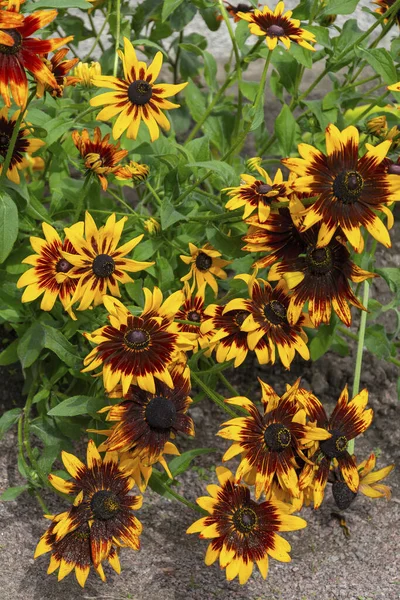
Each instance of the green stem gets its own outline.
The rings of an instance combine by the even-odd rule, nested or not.
[[[100,29],[97,34],[93,43],[92,46],[87,54],[84,59],[83,62],[87,62],[91,56],[95,49],[98,44],[104,53],[104,49],[100,40],[101,37],[108,22],[111,10],[111,2],[109,2],[105,19]]]
[[[233,411],[230,407],[226,405],[224,401],[220,399],[218,395],[211,390],[200,378],[197,374],[192,371],[191,376],[195,382],[206,394],[213,402],[232,417],[238,417],[237,413]]]
[[[88,13],[88,17],[92,30],[93,33],[102,52],[104,53],[105,51],[105,49],[100,39],[101,31],[103,30],[100,30],[100,35],[96,30],[95,24],[92,17],[90,13]]]
[[[358,342],[353,384],[352,395],[353,399],[359,392],[362,363],[367,316],[367,311],[362,311],[361,313],[358,337]],[[362,302],[365,308],[368,308],[369,288],[369,283],[365,279],[364,284],[363,298]],[[348,451],[351,456],[354,452],[354,439],[348,442]]]
[[[82,211],[84,203],[84,201],[86,197],[87,188],[88,188],[92,173],[90,171],[86,176],[85,180],[80,192],[76,208],[74,215],[74,222],[75,224],[78,220]]]
[[[135,209],[130,206],[125,200],[116,194],[112,189],[108,188],[107,192],[111,195],[123,206],[133,215],[138,218],[143,220],[147,217],[138,214],[135,210]]]
[[[388,90],[384,90],[386,91],[380,96],[372,101],[364,111],[352,121],[349,125],[354,125],[362,120],[362,118],[368,114],[371,109],[372,109],[388,96],[390,92]]]
[[[181,44],[183,40],[183,30],[182,30],[179,35],[179,39],[178,41],[176,53],[175,60],[173,64],[173,74],[174,84],[178,84],[179,74],[179,63],[181,51],[180,43]]]
[[[20,112],[14,124],[14,125],[10,141],[8,147],[5,159],[2,166],[2,172],[0,176],[0,186],[5,179],[6,179],[8,170],[12,159],[21,124],[23,120],[25,114],[30,103],[36,94],[36,88],[30,95],[28,99],[25,107],[20,109]]]
[[[222,372],[220,372],[219,371],[218,376],[221,381],[225,386],[235,397],[240,396],[240,395],[237,391],[231,384],[227,378],[226,378]]]
[[[113,71],[113,75],[115,78],[117,74],[118,64],[118,51],[120,43],[121,18],[121,0],[116,0],[116,27],[115,50],[115,54]]]
[[[204,509],[188,500],[179,494],[166,484],[159,478],[157,478],[159,482],[165,490],[177,500],[184,505],[199,513],[204,516],[209,514]]]
[[[155,199],[158,205],[160,206],[162,205],[162,201],[161,199],[155,190],[148,181],[146,181],[146,185],[147,189],[151,192],[152,195]]]

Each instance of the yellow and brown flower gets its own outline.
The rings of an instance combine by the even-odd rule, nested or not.
[[[22,24],[5,30],[7,36],[12,38],[14,44],[4,43],[4,33],[3,40],[0,44],[0,92],[7,107],[11,106],[10,92],[16,104],[21,107],[25,107],[28,95],[28,82],[25,69],[30,72],[38,83],[54,88],[58,85],[55,77],[40,58],[44,56],[72,40],[74,36],[42,40],[31,36],[36,31],[52,22],[57,16],[57,10],[40,10],[28,15],[24,15]],[[4,21],[8,12],[14,15],[19,14],[19,6],[14,6],[11,11],[0,11]]]
[[[285,392],[281,398],[276,394],[272,387],[259,379],[262,395],[263,412],[261,413],[253,402],[245,397],[237,397],[226,400],[230,405],[239,406],[247,412],[250,416],[234,418],[224,423],[218,436],[235,441],[222,457],[225,462],[241,453],[241,460],[236,472],[236,482],[249,475],[254,482],[256,499],[263,493],[269,494],[274,479],[285,490],[295,497],[300,496],[296,466],[296,457],[305,457],[301,451],[304,444],[318,440],[327,440],[332,435],[324,428],[312,427],[306,424],[306,413],[298,404],[296,397],[299,380]]]
[[[69,86],[75,86],[80,80],[78,77],[67,75],[72,68],[79,62],[79,58],[75,58],[67,60],[63,60],[70,49],[64,48],[57,51],[49,61],[46,54],[42,59],[55,78],[57,83],[56,89],[42,82],[37,83],[37,97],[42,98],[46,90],[54,97],[62,97],[65,88]]]
[[[24,169],[26,165],[25,155],[30,155],[40,149],[45,143],[44,141],[36,138],[31,138],[29,129],[26,128],[25,124],[22,124],[18,132],[10,164],[6,174],[8,179],[17,184],[20,184],[20,176],[18,171]],[[0,111],[0,175],[3,170],[3,162],[6,157],[14,130],[20,111],[16,111],[9,119],[8,114],[8,107],[3,107]]]
[[[118,163],[127,156],[128,151],[120,149],[120,143],[115,144],[109,143],[110,134],[105,135],[102,139],[101,131],[99,127],[95,127],[93,140],[91,140],[87,129],[83,129],[81,136],[77,130],[72,132],[72,138],[75,145],[83,158],[86,169],[96,174],[100,181],[102,189],[105,191],[108,186],[107,175],[116,174],[120,171],[121,167]]]
[[[349,280],[357,283],[378,275],[373,273],[363,270],[350,260],[350,254],[343,240],[338,237],[323,247],[318,247],[319,228],[315,227],[304,232],[302,236],[307,243],[306,249],[295,258],[291,257],[273,265],[270,270],[268,278],[272,281],[277,280],[283,277],[287,283],[291,293],[287,314],[288,322],[292,324],[296,324],[306,302],[308,302],[308,313],[312,323],[317,327],[322,323],[329,324],[331,316],[332,307],[338,316],[347,326],[351,326],[351,314],[348,302],[361,310],[366,310],[351,290]]]
[[[118,222],[114,213],[108,218],[106,224],[98,229],[90,214],[86,211],[84,234],[66,227],[65,232],[73,246],[75,254],[64,251],[63,256],[73,267],[69,275],[78,280],[74,295],[71,300],[71,305],[80,300],[77,310],[86,310],[92,305],[97,306],[103,302],[103,298],[107,293],[107,289],[112,296],[120,297],[119,283],[124,284],[133,281],[127,272],[138,272],[154,264],[153,262],[140,262],[125,257],[142,240],[143,234],[136,237],[117,248],[127,217],[123,217]]]
[[[145,164],[141,164],[134,161],[130,161],[128,165],[125,165],[118,168],[115,173],[116,178],[120,180],[131,181],[136,184],[140,183],[146,180],[149,174],[150,170],[149,166]]]
[[[283,164],[300,176],[291,183],[294,191],[310,193],[318,198],[306,211],[301,227],[303,231],[320,222],[317,246],[322,248],[328,244],[339,228],[357,252],[362,252],[364,243],[360,228],[365,227],[370,234],[387,247],[391,245],[389,233],[375,211],[385,212],[390,228],[393,222],[388,206],[392,202],[400,199],[400,177],[385,172],[385,158],[392,142],[388,140],[376,146],[366,144],[367,152],[359,159],[359,133],[355,127],[349,126],[341,132],[331,123],[326,130],[326,142],[327,154],[307,144],[299,144],[298,150],[302,158],[288,158],[282,160]]]
[[[218,290],[218,284],[215,278],[226,279],[227,275],[223,268],[232,263],[221,258],[221,253],[219,252],[208,243],[201,248],[199,248],[193,244],[189,243],[190,256],[180,255],[180,257],[184,263],[191,266],[189,273],[181,278],[181,281],[190,281],[193,277],[193,283],[191,289],[193,291],[196,284],[199,289],[204,283],[210,285],[216,297]]]
[[[281,502],[267,501],[260,504],[251,499],[249,487],[242,485],[237,485],[231,472],[222,466],[216,468],[219,485],[209,485],[207,489],[210,495],[198,498],[197,503],[210,514],[196,521],[188,528],[187,533],[199,533],[201,539],[211,539],[205,558],[205,563],[208,567],[219,558],[220,567],[226,570],[226,579],[231,580],[238,576],[240,584],[246,583],[252,573],[255,562],[263,578],[267,577],[269,556],[283,562],[290,562],[291,558],[289,554],[292,546],[276,532],[303,529],[308,524],[302,518],[289,514],[291,509]]]
[[[188,324],[175,322],[174,325],[177,332],[188,333],[193,334],[193,341],[194,345],[193,350],[195,352],[199,349],[204,349],[208,348],[210,339],[212,336],[212,331],[210,330],[206,333],[202,332],[201,325],[206,321],[205,308],[205,291],[206,283],[202,284],[194,296],[189,286],[186,282],[184,289],[185,299],[183,304],[175,316],[175,320],[191,321],[195,324]],[[205,355],[209,356],[211,352],[206,350]]]
[[[106,580],[102,565],[98,563],[97,568],[93,563],[90,540],[90,529],[89,524],[85,522],[74,530],[68,533],[61,539],[57,541],[54,530],[58,522],[68,516],[68,511],[51,517],[52,521],[51,525],[41,538],[36,548],[34,556],[35,559],[49,551],[51,554],[50,563],[47,572],[49,575],[58,569],[58,582],[65,578],[70,572],[74,570],[77,581],[83,589],[90,571],[92,565],[102,580]],[[108,562],[117,573],[120,574],[120,566],[118,554],[118,549],[112,546],[107,558]]]
[[[355,461],[348,451],[348,442],[364,432],[370,426],[373,416],[373,409],[366,409],[368,398],[368,392],[365,388],[350,401],[347,386],[346,386],[340,396],[332,415],[328,417],[322,404],[312,393],[300,388],[298,394],[298,400],[305,410],[311,422],[316,422],[317,427],[326,429],[331,435],[329,439],[319,442],[310,457],[312,464],[306,464],[299,479],[300,488],[304,489],[313,483],[314,487],[314,508],[317,509],[322,503],[332,461],[337,464],[344,481],[352,492],[357,493],[360,481],[359,475]]]
[[[125,80],[109,76],[102,76],[93,78],[94,86],[107,88],[114,90],[91,99],[90,106],[99,106],[106,105],[97,116],[97,119],[106,121],[118,115],[113,127],[113,136],[117,140],[125,130],[129,139],[136,139],[141,121],[143,120],[149,130],[151,142],[159,138],[159,126],[168,132],[170,128],[170,122],[162,111],[180,107],[165,98],[175,95],[185,87],[188,83],[176,84],[154,83],[161,69],[163,57],[161,52],[157,52],[152,63],[147,67],[145,63],[138,60],[132,43],[125,36],[124,41],[124,52],[118,51],[123,64]]]
[[[30,242],[32,247],[36,254],[28,256],[22,262],[33,267],[21,275],[17,283],[18,288],[27,286],[22,296],[21,302],[30,302],[35,300],[44,293],[40,306],[42,310],[49,311],[53,308],[55,301],[59,298],[64,308],[73,319],[77,320],[70,306],[71,297],[76,290],[77,280],[70,277],[72,264],[64,258],[63,253],[74,254],[75,250],[67,235],[63,242],[56,230],[50,225],[42,222],[42,227],[45,238],[31,237]],[[78,222],[70,228],[71,232],[83,235],[83,222]]]
[[[244,361],[249,351],[248,340],[248,333],[241,330],[241,325],[250,313],[244,310],[235,310],[225,311],[225,306],[221,305],[211,304],[205,309],[204,314],[209,317],[202,324],[200,330],[204,335],[210,335],[209,346],[211,351],[216,351],[215,356],[218,363],[222,363],[234,359],[234,368],[239,367]]]
[[[279,1],[273,13],[266,5],[262,10],[255,9],[254,12],[239,12],[236,16],[248,22],[250,31],[253,35],[260,36],[265,36],[268,49],[273,50],[277,45],[280,40],[288,50],[292,41],[305,48],[313,51],[315,50],[309,42],[315,43],[316,41],[314,34],[300,27],[300,20],[291,18],[293,11],[288,11],[284,14],[284,2]]]
[[[244,13],[251,13],[254,11],[254,7],[251,5],[243,3],[239,3],[235,6],[228,2],[224,0],[224,2],[226,5],[226,10],[230,16],[231,15],[234,19],[235,23],[240,21],[240,17],[238,15],[239,12]],[[222,20],[222,17],[218,17],[218,20]]]
[[[15,42],[14,37],[7,32],[7,30],[22,26],[24,21],[23,15],[13,11],[9,10],[0,10],[0,46],[7,46],[11,48]],[[2,4],[0,2],[0,7]]]
[[[81,86],[88,88],[94,87],[93,79],[102,75],[101,66],[99,62],[93,61],[90,64],[81,62],[78,63],[74,70],[73,75],[78,78]]]
[[[233,310],[241,310],[249,313],[241,325],[241,330],[248,333],[247,341],[249,349],[255,351],[259,364],[275,363],[276,357],[276,348],[282,363],[288,370],[297,350],[303,359],[307,360],[311,357],[306,344],[308,339],[302,327],[313,327],[307,315],[303,313],[295,325],[291,325],[288,319],[289,305],[291,301],[285,281],[281,279],[274,289],[266,280],[256,278],[256,271],[252,276],[248,275],[237,276],[245,281],[248,285],[250,299],[237,298],[229,302],[224,309],[224,313]]]
[[[134,485],[134,480],[122,472],[118,464],[119,460],[117,453],[108,452],[102,460],[93,440],[89,440],[87,451],[87,466],[75,456],[62,450],[62,460],[65,468],[71,476],[72,480],[67,481],[54,474],[49,474],[49,481],[55,488],[63,493],[76,496],[72,507],[65,516],[57,522],[52,531],[56,542],[60,541],[67,535],[88,523],[90,531],[90,551],[94,566],[98,567],[102,561],[108,558],[113,546],[128,546],[138,551],[140,544],[139,536],[142,530],[142,525],[134,515],[132,511],[142,507],[142,497],[131,495],[130,491]],[[70,563],[70,571],[75,566]]]
[[[251,175],[243,174],[240,175],[242,181],[241,186],[225,188],[221,192],[227,192],[230,199],[225,206],[229,210],[235,210],[244,206],[243,219],[247,219],[257,209],[258,220],[262,223],[268,220],[271,210],[271,204],[283,201],[289,202],[287,185],[283,180],[282,170],[278,169],[272,182],[267,172],[261,167],[256,164],[256,169],[263,179],[258,178]]]
[[[348,508],[355,499],[359,493],[371,498],[377,498],[384,497],[389,501],[391,497],[391,491],[390,487],[379,482],[386,478],[394,468],[394,464],[388,466],[378,470],[374,471],[376,463],[376,457],[374,453],[371,453],[367,460],[362,461],[357,467],[360,479],[357,493],[352,491],[344,480],[340,472],[335,472],[335,480],[332,485],[332,491],[335,502],[340,510],[344,510]]]
[[[179,291],[171,295],[166,301],[173,316],[163,316],[151,311],[143,311],[140,316],[133,315],[119,302],[109,296],[104,297],[104,303],[110,314],[109,318],[110,324],[85,336],[97,345],[84,360],[85,367],[84,372],[89,371],[102,367],[104,386],[107,392],[111,392],[121,382],[124,395],[128,392],[130,385],[136,385],[142,389],[155,395],[156,390],[154,377],[172,389],[174,385],[169,368],[172,368],[176,353],[180,350],[189,350],[193,348],[192,335],[174,332],[173,317],[179,309],[183,301],[183,293]],[[150,291],[145,288],[146,292],[151,295]]]

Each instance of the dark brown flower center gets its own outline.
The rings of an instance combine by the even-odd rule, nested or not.
[[[261,195],[265,195],[266,194],[272,190],[272,186],[271,186],[267,184],[260,184],[257,189],[257,193]]]
[[[357,494],[350,489],[344,481],[335,481],[332,485],[332,491],[334,499],[336,504],[340,510],[344,510],[348,508],[355,499]]]
[[[14,41],[14,46],[9,46],[4,44],[0,44],[0,53],[8,55],[14,55],[18,53],[21,48],[22,44],[22,37],[20,33],[15,29],[9,29],[5,30],[0,30],[4,33],[8,34]]]
[[[94,260],[92,266],[93,273],[100,278],[106,278],[110,276],[114,272],[115,268],[115,263],[112,257],[106,254],[99,254]]]
[[[281,452],[289,446],[291,442],[291,434],[289,430],[286,426],[281,423],[271,423],[266,429],[264,433],[264,440],[269,450],[277,452]]]
[[[252,505],[256,506],[254,502],[250,500],[249,504],[238,509],[234,513],[232,517],[233,524],[236,530],[244,534],[252,532],[256,528],[258,523],[258,519],[257,514]]]
[[[1,133],[0,136],[0,153],[6,153],[8,149],[10,140],[10,137],[4,133]]]
[[[317,248],[310,246],[307,251],[306,256],[306,260],[308,264],[310,270],[313,275],[323,275],[327,273],[332,270],[333,262],[333,258],[331,249],[329,247]]]
[[[254,10],[252,6],[243,3],[239,3],[235,7],[229,4],[228,7],[229,11],[233,11],[235,14],[239,12],[245,12],[243,13],[251,12]]]
[[[195,263],[198,270],[203,271],[207,271],[212,265],[212,258],[203,252],[200,252],[196,258]]]
[[[275,24],[273,25],[272,25],[267,29],[266,34],[270,37],[278,37],[283,36],[285,35],[285,31],[283,27]]]
[[[188,320],[196,322],[200,322],[201,320],[201,315],[196,311],[192,311],[188,313]]]
[[[170,429],[173,425],[176,417],[176,407],[172,400],[161,396],[152,398],[145,409],[145,419],[150,427],[162,431]]]
[[[400,175],[400,164],[391,164],[388,168],[387,173],[390,174]]]
[[[114,492],[107,490],[100,490],[94,494],[91,500],[90,506],[95,518],[102,520],[108,520],[115,517],[120,509],[120,504],[116,495]]]
[[[287,309],[283,304],[276,300],[272,300],[272,301],[264,305],[263,312],[266,319],[271,323],[275,325],[279,325],[287,321]]]
[[[128,90],[128,97],[131,102],[136,105],[143,105],[149,102],[152,96],[152,86],[148,82],[141,80],[136,80],[129,85]]]
[[[330,459],[336,458],[342,456],[347,450],[348,441],[345,435],[344,435],[338,430],[331,431],[332,437],[326,440],[320,441],[320,448],[326,457]]]
[[[130,348],[136,350],[142,350],[146,348],[149,344],[150,340],[150,334],[144,329],[137,328],[128,331],[124,336],[124,340],[126,345]]]
[[[247,311],[241,310],[240,312],[240,310],[236,312],[237,313],[233,316],[233,320],[235,324],[239,327],[241,327],[241,326],[249,314]]]
[[[337,175],[333,183],[333,191],[336,198],[345,204],[351,204],[355,202],[359,199],[363,188],[364,182],[361,174],[356,171],[343,171]]]
[[[56,272],[59,273],[65,273],[69,271],[72,267],[72,266],[74,266],[65,259],[63,258],[59,260],[56,265]]]

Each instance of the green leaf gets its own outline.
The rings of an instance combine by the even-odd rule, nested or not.
[[[391,355],[391,346],[389,341],[387,337],[385,329],[383,325],[376,324],[369,327],[367,327],[365,337],[365,346],[370,352],[376,356],[381,359],[388,359]]]
[[[0,441],[6,432],[18,421],[22,411],[21,408],[15,408],[5,412],[0,418]]]
[[[105,397],[100,397],[96,398],[88,396],[73,396],[63,401],[56,406],[49,410],[47,414],[50,416],[73,416],[92,413],[96,412],[105,405]]]
[[[227,185],[231,184],[231,182],[237,178],[235,171],[231,166],[224,162],[215,160],[208,161],[201,161],[187,164],[188,167],[199,167],[207,169],[215,172],[224,180]]]
[[[132,45],[134,46],[141,45],[150,47],[154,48],[158,51],[162,52],[167,59],[169,58],[168,54],[162,46],[150,40],[140,38],[142,39],[138,39],[132,40]]]
[[[0,366],[6,366],[14,363],[18,361],[18,354],[17,352],[19,340],[16,339],[0,353]]]
[[[175,477],[181,474],[186,471],[189,467],[192,461],[197,457],[201,455],[213,453],[218,450],[215,448],[198,448],[186,452],[172,459],[169,464],[169,467],[172,474]]]
[[[86,0],[40,0],[37,2],[32,2],[28,5],[27,3],[25,10],[36,10],[44,8],[66,9],[71,8],[79,8],[83,10],[87,10],[93,6]]]
[[[389,52],[384,48],[365,49],[360,47],[356,49],[356,55],[365,59],[378,75],[380,75],[385,83],[389,85],[397,82],[398,78],[393,59]]]
[[[15,204],[8,194],[3,191],[0,191],[0,263],[3,263],[11,251],[18,235],[18,211]]]
[[[162,21],[164,22],[168,19],[169,15],[173,13],[183,2],[183,0],[164,0],[162,11]]]
[[[282,152],[285,156],[289,156],[295,140],[297,124],[295,119],[288,105],[285,104],[282,109],[275,122],[275,132]]]
[[[177,211],[170,201],[164,200],[161,207],[160,216],[162,229],[165,230],[167,229],[175,223],[179,221],[185,220],[186,222],[187,217],[181,213]]]
[[[76,351],[76,349],[65,337],[61,332],[47,325],[41,324],[44,331],[44,347],[54,352],[57,356],[69,366],[78,368],[80,360],[80,358]]]
[[[157,470],[153,468],[151,476],[148,484],[151,489],[160,495],[166,498],[173,500],[176,498],[170,493],[168,485],[161,479],[161,474]]]
[[[50,472],[52,468],[53,464],[57,458],[62,448],[62,443],[56,444],[50,445],[45,447],[42,453],[37,462],[38,463],[38,467],[41,473],[47,476]]]
[[[0,501],[12,501],[14,500],[21,494],[25,491],[29,489],[29,485],[21,485],[23,486],[19,486],[11,487],[7,489],[2,493],[0,497]]]
[[[18,356],[23,368],[25,369],[31,366],[36,361],[40,354],[40,353],[44,346],[44,339],[45,335],[43,329],[42,324],[36,321],[24,334],[19,341],[17,351]]]
[[[388,267],[386,268],[379,268],[375,270],[388,284],[391,291],[400,296],[400,268],[395,268]]]
[[[337,319],[333,314],[329,325],[323,324],[318,328],[318,331],[312,339],[309,345],[309,348],[312,361],[316,361],[326,353],[330,348],[333,342],[334,338],[335,330]]]
[[[295,43],[290,45],[289,51],[292,56],[296,59],[296,61],[305,67],[310,69],[313,65],[312,58],[312,51],[299,45]]]
[[[340,14],[343,15],[352,14],[359,2],[359,0],[327,0],[324,8],[318,16],[327,15],[336,15]]]

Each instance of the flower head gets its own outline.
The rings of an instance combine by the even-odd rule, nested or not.
[[[193,351],[195,352],[199,349],[204,349],[208,348],[210,339],[212,334],[210,330],[206,333],[202,333],[201,326],[206,319],[205,312],[205,290],[206,284],[204,283],[199,288],[194,296],[187,283],[184,288],[185,299],[183,304],[175,316],[176,320],[192,321],[194,324],[175,323],[176,330],[183,333],[190,332],[194,337],[194,346]],[[204,355],[209,356],[210,351],[206,351]]]
[[[149,166],[145,164],[141,164],[134,161],[130,161],[128,165],[120,166],[115,173],[116,178],[120,180],[131,181],[135,184],[141,183],[146,180],[149,174],[150,170]]]
[[[231,580],[238,576],[240,584],[246,583],[252,573],[254,563],[256,563],[262,576],[266,578],[268,571],[268,556],[284,562],[290,562],[290,544],[276,532],[303,529],[308,524],[302,518],[289,514],[290,508],[281,502],[267,501],[259,504],[251,499],[249,487],[242,485],[237,485],[231,472],[222,466],[216,468],[219,485],[210,485],[208,489],[210,496],[199,497],[196,502],[210,514],[198,520],[188,528],[187,533],[199,533],[201,539],[211,539],[205,558],[206,565],[211,565],[219,558],[220,567],[226,570],[226,579]]]
[[[222,192],[227,192],[230,198],[225,207],[231,211],[244,206],[243,219],[246,219],[257,209],[258,220],[262,223],[268,220],[271,210],[271,204],[283,201],[288,201],[287,192],[288,194],[287,185],[283,181],[282,171],[278,169],[273,181],[264,169],[256,165],[256,169],[263,179],[257,178],[253,176],[245,174],[241,174],[242,184],[238,187],[223,188]]]
[[[279,1],[273,13],[266,5],[262,10],[255,9],[254,12],[239,12],[237,16],[249,23],[249,28],[251,33],[258,36],[265,36],[268,49],[273,50],[277,45],[278,41],[282,42],[286,48],[290,47],[291,42],[296,43],[303,47],[313,51],[315,50],[309,42],[316,42],[315,35],[300,27],[300,21],[296,19],[291,19],[292,11],[288,11],[284,14],[284,2]]]
[[[0,39],[0,92],[6,105],[10,107],[10,90],[15,103],[22,108],[26,105],[28,94],[28,81],[26,76],[25,69],[31,72],[37,83],[57,89],[58,85],[55,77],[43,61],[41,57],[73,40],[73,36],[42,40],[30,36],[36,31],[52,22],[57,16],[57,10],[39,11],[23,17],[23,23],[5,30],[7,38],[12,38],[14,44],[10,45],[10,39],[4,43]],[[10,11],[0,11],[3,21],[11,18],[15,20],[15,16],[10,17],[7,13],[14,15],[19,13],[19,6],[13,6]]]
[[[235,310],[225,311],[225,305],[210,304],[203,313],[208,317],[202,324],[200,330],[203,335],[210,335],[209,344],[210,350],[215,351],[215,357],[218,363],[222,363],[234,359],[234,367],[236,368],[243,363],[249,351],[248,340],[248,333],[241,330],[241,325],[250,313],[245,310]]]
[[[216,250],[208,243],[200,248],[189,242],[189,248],[191,256],[180,255],[180,257],[185,264],[191,265],[189,273],[181,278],[181,281],[190,281],[193,277],[192,292],[196,284],[199,289],[205,283],[209,285],[217,296],[218,290],[218,285],[215,277],[226,279],[227,275],[223,268],[233,262],[221,259],[221,253]]]
[[[400,199],[400,176],[385,173],[385,158],[392,142],[387,140],[375,147],[366,143],[367,152],[359,159],[359,133],[355,127],[349,126],[341,132],[331,123],[326,130],[327,155],[307,144],[300,144],[298,148],[301,158],[287,158],[282,161],[288,168],[300,176],[291,183],[295,191],[310,193],[318,198],[306,211],[300,230],[303,231],[320,222],[317,247],[323,247],[328,244],[339,228],[356,251],[362,252],[364,244],[360,228],[365,227],[370,234],[388,248],[391,244],[389,234],[381,219],[376,215],[376,211],[383,211],[387,216],[389,227],[393,224],[392,212],[387,208],[391,202]]]
[[[288,319],[289,304],[291,300],[286,283],[282,278],[274,288],[263,279],[258,279],[253,275],[241,275],[240,278],[244,279],[248,284],[250,299],[237,298],[229,302],[224,309],[224,313],[233,310],[241,310],[249,313],[241,325],[241,330],[248,333],[247,342],[250,350],[254,350],[260,364],[275,363],[276,357],[276,347],[280,359],[283,365],[288,369],[297,351],[303,359],[308,360],[310,356],[306,343],[308,339],[301,326],[312,327],[307,315],[303,314],[295,326],[291,325]]]
[[[171,295],[164,303],[164,315],[150,309],[151,302],[148,303],[149,308],[144,310],[140,316],[133,315],[118,301],[109,297],[104,297],[104,303],[110,314],[109,318],[110,324],[95,331],[85,336],[97,345],[84,360],[85,372],[102,367],[104,386],[107,391],[112,391],[121,382],[124,395],[128,392],[130,385],[135,385],[155,395],[156,391],[154,378],[164,382],[171,390],[174,385],[169,369],[173,366],[175,355],[178,350],[190,350],[193,346],[191,334],[176,333],[173,324],[173,317],[179,309],[183,301],[183,293],[179,291]],[[148,298],[153,296],[150,291],[144,288]]]
[[[41,305],[42,310],[49,311],[53,308],[55,301],[59,298],[64,308],[72,318],[76,318],[70,307],[71,297],[76,290],[77,280],[70,277],[72,264],[64,258],[63,252],[74,254],[75,250],[67,235],[63,242],[56,230],[50,225],[42,222],[42,227],[45,238],[31,237],[30,242],[32,247],[36,254],[28,256],[22,262],[33,266],[29,270],[22,274],[17,283],[18,288],[27,286],[22,296],[22,302],[31,302],[43,294]],[[83,231],[83,222],[78,222],[70,228],[70,232],[82,235]]]
[[[86,211],[84,233],[65,228],[66,235],[73,245],[75,254],[63,251],[63,257],[74,266],[69,276],[77,279],[78,283],[72,299],[71,304],[81,300],[77,310],[87,310],[92,304],[96,306],[102,303],[103,296],[107,294],[108,289],[113,296],[120,297],[119,283],[124,284],[133,281],[127,272],[138,272],[154,264],[150,262],[141,262],[126,258],[127,254],[132,251],[142,239],[143,235],[139,235],[117,248],[127,217],[123,217],[118,222],[114,213],[108,218],[106,224],[98,229],[91,215]]]
[[[142,507],[142,497],[131,495],[130,491],[134,484],[133,479],[124,474],[118,466],[118,454],[110,452],[102,459],[93,440],[89,440],[87,451],[87,466],[72,454],[62,451],[62,460],[66,469],[73,479],[67,481],[56,475],[50,474],[49,481],[55,488],[63,493],[76,496],[73,506],[65,516],[57,522],[52,532],[55,536],[55,541],[61,540],[68,534],[88,523],[90,530],[90,549],[93,562],[96,567],[110,555],[113,545],[128,546],[138,551],[140,544],[139,537],[142,530],[142,525],[131,511]]]
[[[94,86],[93,79],[102,75],[100,62],[92,61],[90,64],[81,62],[78,63],[74,70],[73,75],[78,78],[81,85],[86,88],[90,88]]]
[[[46,90],[54,97],[62,97],[65,88],[69,86],[74,86],[79,82],[79,78],[75,76],[71,76],[67,75],[72,68],[79,62],[78,58],[64,60],[65,56],[69,52],[69,48],[64,48],[57,51],[49,61],[46,56],[42,58],[49,70],[55,77],[57,84],[56,88],[42,82],[39,82],[37,86],[37,96],[42,98]]]
[[[142,119],[149,130],[151,142],[159,138],[159,126],[168,132],[170,128],[170,123],[162,111],[180,107],[165,99],[176,94],[188,84],[186,83],[176,85],[172,84],[154,83],[161,69],[163,58],[159,51],[148,68],[144,62],[138,60],[132,44],[125,36],[124,41],[124,52],[119,51],[119,55],[123,63],[125,80],[109,76],[94,77],[93,84],[98,87],[103,87],[114,90],[91,99],[90,106],[97,106],[108,105],[97,114],[97,119],[106,121],[113,117],[118,115],[113,127],[113,136],[117,140],[125,130],[129,139],[136,139],[141,121]]]
[[[13,152],[10,164],[6,174],[8,179],[17,184],[21,183],[18,171],[23,169],[26,165],[25,156],[30,155],[40,149],[45,143],[44,141],[36,138],[31,138],[29,129],[25,128],[25,124],[22,124],[19,130]],[[0,111],[0,174],[2,173],[3,167],[3,162],[6,157],[14,130],[20,111],[16,111],[9,119],[8,114],[8,107],[3,107]]]
[[[329,324],[333,307],[337,315],[349,327],[351,323],[351,313],[348,303],[362,310],[366,310],[354,294],[350,287],[349,280],[357,283],[376,276],[376,274],[363,270],[350,260],[350,254],[344,242],[338,238],[332,240],[324,247],[318,247],[319,228],[315,227],[301,234],[307,245],[296,258],[292,256],[285,258],[279,263],[275,263],[270,270],[269,279],[273,281],[283,277],[291,291],[287,315],[289,323],[296,323],[306,302],[308,302],[308,313],[313,324],[317,327],[322,323]]]
[[[313,464],[306,464],[299,480],[300,488],[304,489],[313,483],[314,487],[314,508],[318,508],[322,502],[327,481],[332,461],[337,464],[343,479],[352,492],[357,493],[359,487],[360,479],[355,461],[348,451],[348,442],[364,432],[371,424],[373,416],[373,409],[366,409],[368,398],[368,392],[365,388],[350,401],[347,386],[346,386],[340,396],[332,415],[328,417],[320,401],[312,393],[300,388],[298,394],[298,400],[304,408],[310,420],[316,423],[319,428],[324,428],[331,434],[330,438],[319,442],[313,450],[310,459]]]
[[[261,385],[263,410],[261,413],[254,403],[246,397],[236,397],[226,401],[231,404],[243,408],[250,416],[234,418],[224,423],[218,435],[226,439],[235,440],[232,445],[226,452],[222,460],[228,460],[241,453],[241,460],[236,473],[236,481],[240,481],[244,477],[252,472],[255,485],[255,494],[257,499],[262,492],[268,494],[275,478],[280,487],[296,497],[300,496],[297,473],[295,469],[297,457],[304,458],[301,449],[308,441],[328,439],[330,435],[325,429],[306,426],[306,414],[297,401],[296,395],[299,384],[299,380],[287,390],[280,399],[271,386],[259,380]]]
[[[85,163],[85,167],[97,175],[100,181],[103,190],[105,191],[108,186],[107,175],[117,172],[121,167],[118,163],[127,156],[128,151],[120,149],[120,145],[119,141],[116,145],[109,143],[110,134],[105,135],[102,139],[100,127],[96,127],[94,133],[93,140],[90,139],[88,129],[83,129],[81,136],[77,130],[72,132],[72,138],[82,157]]]
[[[254,9],[254,7],[248,4],[244,3],[239,3],[235,6],[228,2],[224,0],[224,2],[226,5],[226,10],[230,16],[231,15],[234,19],[235,23],[240,21],[240,16],[238,16],[238,12],[245,13],[253,13]]]

